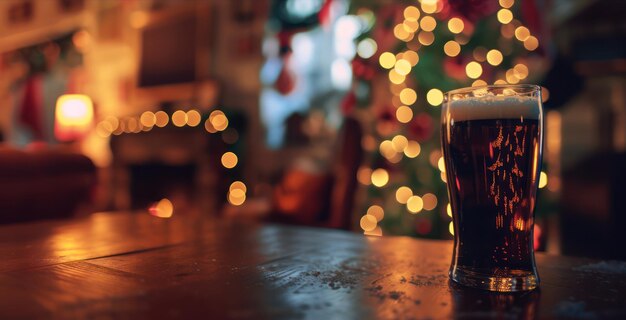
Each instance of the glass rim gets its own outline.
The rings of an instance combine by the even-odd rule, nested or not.
[[[465,87],[452,90],[445,92],[443,96],[448,96],[458,94],[463,94],[470,93],[474,91],[483,89],[487,89],[488,91],[496,89],[521,89],[525,91],[520,93],[530,93],[536,91],[541,91],[541,86],[532,84],[496,84],[490,85],[471,87]]]

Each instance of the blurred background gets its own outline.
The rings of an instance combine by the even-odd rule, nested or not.
[[[437,239],[453,238],[439,137],[440,108],[444,92],[460,87],[512,83],[533,83],[542,85],[545,116],[544,157],[534,231],[536,248],[550,253],[626,259],[626,206],[626,39],[625,2],[620,0],[411,0],[4,0],[0,2],[0,185],[0,223],[40,219],[81,216],[98,211],[132,210],[162,218],[174,218],[178,215],[205,215],[223,219],[250,219],[345,229],[376,236],[401,235]]]

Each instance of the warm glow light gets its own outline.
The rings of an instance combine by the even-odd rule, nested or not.
[[[406,40],[410,37],[412,37],[412,33],[409,32],[405,29],[403,24],[399,24],[395,26],[393,30],[394,34],[395,37],[400,40]]]
[[[508,69],[510,70],[507,70],[505,75],[506,77],[506,81],[511,84],[518,84],[520,79],[516,77],[515,72],[513,69]]]
[[[480,79],[476,80],[472,83],[472,87],[477,87],[484,86],[488,85],[486,84],[488,83],[483,80]]]
[[[419,28],[419,24],[417,21],[405,20],[402,24],[404,29],[408,32],[411,33],[412,33],[416,32]]]
[[[221,160],[222,165],[226,168],[230,169],[236,166],[238,162],[238,157],[232,152],[227,152],[222,155]]]
[[[404,153],[407,157],[411,158],[414,158],[418,156],[421,152],[421,148],[420,144],[416,141],[412,140],[410,140],[407,145],[408,146],[404,149]]]
[[[385,52],[381,54],[379,58],[379,62],[382,67],[386,69],[390,69],[393,68],[396,62],[396,58],[395,55],[389,52]]]
[[[427,193],[422,196],[423,204],[423,209],[429,211],[435,209],[438,203],[437,198],[434,194],[430,193]]]
[[[515,28],[515,36],[518,40],[523,42],[523,41],[527,40],[530,36],[531,35],[529,29],[523,26],[522,26]]]
[[[199,125],[201,121],[201,116],[198,110],[190,110],[186,113],[187,117],[187,125],[192,126],[190,127],[195,127]]]
[[[444,46],[444,53],[449,56],[451,57],[455,57],[456,56],[460,53],[461,49],[459,43],[453,40],[446,42]]]
[[[387,184],[389,180],[389,175],[388,173],[385,169],[379,168],[372,172],[371,179],[372,184],[373,184],[378,187],[382,187],[386,185]]]
[[[406,206],[407,204],[407,209],[412,213],[416,213],[420,212],[423,208],[423,203],[424,205],[422,198],[416,195],[412,195],[407,201]]]
[[[362,167],[358,170],[357,175],[357,179],[361,184],[366,185],[370,185],[371,183],[371,175],[372,171],[371,168],[367,167]]]
[[[436,27],[437,23],[435,19],[431,16],[424,16],[420,21],[420,25],[423,31],[433,31]]]
[[[369,215],[375,217],[378,222],[382,220],[384,217],[384,211],[382,207],[377,205],[373,205],[369,207],[367,211],[367,215]]]
[[[397,108],[396,113],[396,117],[399,122],[403,123],[407,123],[411,121],[413,117],[413,112],[411,108],[406,106],[401,106]]]
[[[365,231],[371,231],[375,229],[377,225],[377,218],[371,215],[367,214],[360,219],[360,227]]]
[[[514,0],[499,0],[499,3],[501,7],[506,8],[511,8],[513,6],[514,2]]]
[[[59,97],[56,102],[55,119],[55,135],[59,140],[66,141],[84,136],[91,127],[94,117],[93,103],[88,96],[79,94],[66,94]]]
[[[452,235],[454,235],[454,227],[453,222],[450,222],[449,225],[449,233]]]
[[[396,190],[395,197],[398,203],[403,204],[407,204],[408,200],[413,196],[413,192],[412,191],[409,187],[403,186],[401,187],[400,187]]]
[[[413,89],[409,88],[404,88],[400,93],[399,98],[400,96],[400,101],[405,105],[411,105],[415,103],[417,99],[417,95],[415,91]]]
[[[153,127],[156,123],[156,117],[154,113],[150,111],[146,111],[142,113],[140,117],[140,123],[145,127]]]
[[[486,58],[488,63],[491,65],[496,66],[503,62],[503,57],[502,53],[499,50],[493,49],[489,51],[488,52]]]
[[[547,186],[548,182],[548,177],[546,173],[542,171],[540,174],[539,184],[539,188],[543,188]]]
[[[409,6],[405,8],[403,13],[406,20],[412,21],[416,21],[419,19],[420,15],[420,11],[417,7],[413,6]]]
[[[406,78],[404,75],[399,74],[396,70],[397,69],[393,69],[389,71],[389,79],[391,83],[396,84],[403,84]]]
[[[165,198],[154,204],[149,208],[149,213],[154,216],[161,218],[170,218],[173,214],[173,205],[172,203],[169,199]]]
[[[522,64],[516,64],[513,69],[515,76],[520,79],[524,79],[528,76],[529,72],[528,68],[526,65]]]
[[[437,162],[437,166],[438,168],[441,172],[445,172],[446,171],[445,168],[445,162],[443,157],[440,157]]]
[[[466,65],[466,73],[469,78],[476,79],[481,76],[482,72],[482,66],[478,63],[474,61],[472,61]]]
[[[497,85],[507,84],[507,82],[506,81],[501,79],[496,79],[498,80],[494,81],[494,84]]]
[[[422,11],[424,11],[426,13],[432,13],[436,12],[437,8],[437,0],[423,0],[421,1],[421,5]]]
[[[187,115],[184,111],[180,110],[176,110],[171,116],[172,122],[176,127],[180,127],[184,126],[187,122]]]
[[[457,34],[462,32],[464,28],[464,21],[459,18],[454,18],[450,19],[448,22],[448,28],[452,33]]]
[[[432,32],[422,31],[421,31],[418,36],[418,40],[422,45],[427,46],[433,43],[434,41],[434,35]]]
[[[409,61],[402,59],[396,61],[394,70],[399,74],[403,76],[404,76],[408,75],[411,71],[411,65]]]
[[[449,204],[451,203],[447,204],[446,211],[448,216],[451,217],[452,217],[452,215],[451,204]]]
[[[238,189],[233,189],[228,192],[228,196],[227,197],[229,202],[233,205],[238,206],[244,203],[246,199],[246,193],[244,190]]]
[[[427,102],[433,106],[437,106],[440,105],[443,101],[443,93],[441,90],[437,89],[432,89],[428,91],[427,96]]]
[[[360,57],[364,59],[368,59],[372,57],[376,52],[378,48],[377,44],[374,40],[370,38],[366,38],[366,39],[361,40],[357,46],[357,53]]]
[[[533,36],[529,36],[524,42],[523,44],[526,49],[530,51],[533,51],[537,49],[539,45],[538,40],[537,38]]]
[[[509,9],[503,9],[500,9],[497,14],[498,21],[503,24],[507,24],[511,22],[513,18],[513,14],[512,13]]]
[[[440,172],[440,179],[445,183],[447,183],[447,179],[446,174],[445,172]]]
[[[238,190],[242,190],[244,193],[247,192],[247,188],[245,184],[243,182],[239,181],[235,181],[230,185],[229,190],[229,191]]]
[[[213,128],[217,131],[223,131],[227,128],[229,123],[228,120],[225,115],[221,110],[214,110],[209,116],[209,120]]]
[[[380,143],[379,148],[380,153],[387,159],[391,159],[395,157],[396,157],[397,152],[395,151],[393,147],[393,143],[389,140],[385,140]]]
[[[407,50],[409,51],[404,52],[403,59],[407,60],[410,64],[412,66],[416,66],[419,61],[419,56],[416,51],[411,50]]]
[[[169,116],[163,111],[157,111],[155,114],[155,125],[158,127],[165,127],[169,122]]]
[[[391,139],[393,149],[397,152],[400,153],[406,148],[408,144],[408,140],[405,136],[401,135],[396,135]]]

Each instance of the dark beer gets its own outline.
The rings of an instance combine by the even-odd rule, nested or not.
[[[442,134],[449,194],[453,213],[455,237],[455,248],[451,270],[452,279],[466,282],[481,281],[485,285],[476,285],[499,291],[508,291],[517,285],[515,281],[530,281],[528,285],[534,288],[538,279],[535,268],[533,245],[533,220],[541,153],[541,127],[538,115],[528,112],[531,108],[529,104],[522,105],[520,113],[499,111],[505,108],[513,108],[509,105],[498,106],[492,101],[486,107],[466,108],[451,111],[449,123],[444,122]],[[502,290],[496,286],[506,286]]]

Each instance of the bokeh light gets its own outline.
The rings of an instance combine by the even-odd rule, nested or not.
[[[431,16],[424,16],[420,21],[420,25],[422,30],[427,31],[432,31],[436,28],[437,24],[436,20]]]
[[[187,122],[187,115],[184,111],[180,110],[176,110],[171,116],[172,122],[176,127],[180,127],[184,126]]]
[[[420,15],[420,11],[417,7],[413,6],[409,6],[405,8],[403,13],[406,20],[412,21],[416,21],[419,19]]]
[[[385,52],[381,54],[379,58],[379,62],[382,68],[389,69],[393,68],[396,62],[396,58],[395,55],[389,52]]]
[[[529,36],[524,42],[523,44],[526,49],[530,51],[533,51],[537,49],[539,45],[539,43],[537,38],[533,36]]]
[[[407,123],[411,121],[413,117],[413,112],[411,108],[407,106],[401,106],[397,108],[396,113],[396,117],[399,122],[403,123]]]
[[[411,71],[411,63],[405,59],[401,59],[396,61],[394,69],[397,73],[403,76],[404,76],[408,75]]]
[[[396,190],[395,197],[398,203],[402,204],[406,204],[409,199],[409,198],[413,196],[413,192],[412,191],[409,187],[405,186],[401,186]]]
[[[372,184],[378,187],[382,187],[386,185],[389,180],[389,176],[388,171],[382,168],[378,168],[372,172],[371,179]]]
[[[466,65],[466,73],[469,78],[476,79],[481,76],[482,72],[482,66],[478,63],[474,61],[472,61]]]
[[[213,128],[218,131],[223,131],[227,128],[229,123],[227,118],[224,113],[220,110],[214,110],[209,116],[209,121]]]
[[[508,9],[503,8],[498,11],[497,16],[498,21],[503,24],[507,24],[511,22],[513,18],[513,16],[512,12]]]
[[[418,42],[425,46],[431,45],[434,41],[434,35],[432,32],[422,31],[421,31],[418,36]]]
[[[157,111],[155,114],[155,125],[158,127],[165,127],[169,122],[169,116],[163,111]]]
[[[417,99],[417,95],[415,91],[413,89],[409,88],[404,88],[400,93],[400,101],[405,105],[411,105],[415,103]]]
[[[496,49],[491,49],[493,50],[488,51],[486,57],[487,61],[490,65],[497,66],[502,63],[503,59],[503,55],[500,51]]]
[[[375,229],[377,225],[377,218],[371,215],[367,214],[360,219],[360,227],[365,231],[371,231]]]
[[[374,40],[370,38],[367,38],[360,41],[357,46],[357,53],[360,57],[364,59],[368,59],[370,58],[377,52],[378,48],[377,44]]]
[[[444,46],[444,53],[449,56],[453,57],[457,56],[460,52],[461,51],[461,47],[458,42],[452,40],[447,42],[446,42]]]
[[[434,194],[430,193],[427,193],[422,196],[423,204],[423,209],[427,211],[429,211],[435,209],[438,203],[437,198]]]
[[[464,29],[464,22],[460,18],[453,18],[448,21],[448,28],[450,31],[451,32],[455,34],[461,33]]]
[[[201,116],[198,110],[190,110],[186,113],[187,117],[187,125],[193,127],[195,127],[199,125],[201,121]]]
[[[515,29],[515,36],[518,40],[523,42],[523,41],[527,40],[530,36],[531,35],[529,29],[523,26],[520,26]]]
[[[437,89],[432,89],[427,92],[427,102],[433,106],[439,106],[443,101],[443,93],[441,90]]]
[[[375,217],[378,222],[382,221],[382,220],[384,217],[384,210],[381,206],[377,205],[373,205],[369,207],[367,211],[367,215],[369,215]]]
[[[422,198],[416,195],[412,195],[407,201],[406,205],[408,210],[413,214],[418,213],[423,210],[423,203],[424,205]]]
[[[223,154],[221,158],[221,162],[224,167],[229,169],[234,168],[237,164],[238,163],[238,159],[237,155],[232,152],[227,152]]]
[[[404,153],[407,157],[411,158],[414,158],[418,156],[421,152],[421,148],[420,144],[416,141],[412,140],[410,140],[407,145],[408,146],[404,149]]]

